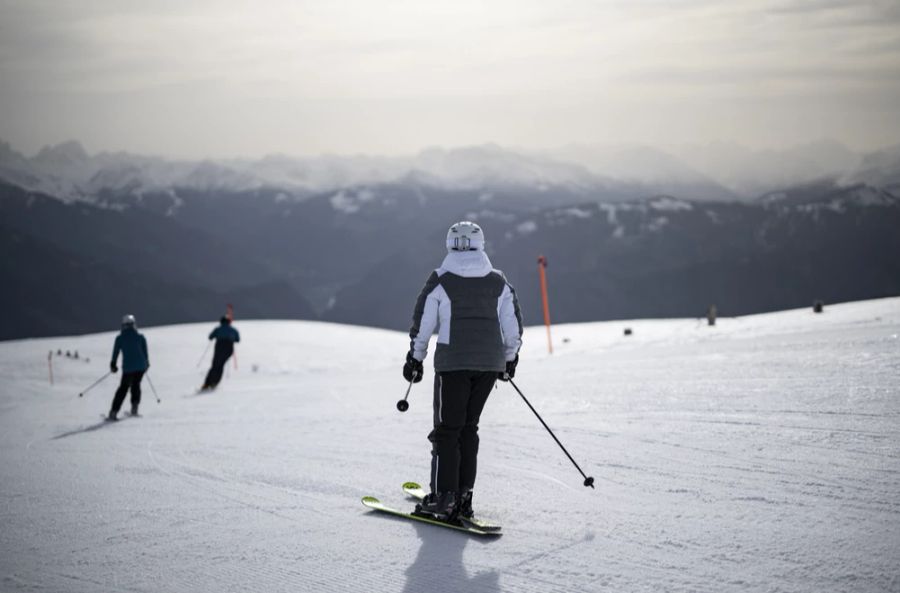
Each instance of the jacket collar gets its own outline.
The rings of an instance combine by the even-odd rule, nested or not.
[[[487,275],[493,271],[493,267],[490,260],[484,251],[451,251],[446,256],[438,270],[439,275],[444,272],[449,272],[462,277],[482,277]]]

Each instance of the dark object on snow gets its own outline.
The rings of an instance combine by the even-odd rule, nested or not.
[[[65,353],[65,356],[69,358],[71,358],[71,352],[67,350]]]
[[[563,343],[567,344],[571,342],[570,338],[566,337],[565,337],[562,339]]]
[[[77,360],[78,358],[79,360],[79,354],[77,350],[75,352],[74,350],[73,358]]]
[[[814,313],[822,313],[823,311],[824,306],[824,302],[821,300],[816,300],[813,305],[813,309]]]
[[[707,315],[708,325],[711,326],[715,326],[717,315],[717,307],[713,304],[708,307]]]
[[[624,336],[631,336],[632,334],[633,333],[631,328],[625,328],[623,332]]]

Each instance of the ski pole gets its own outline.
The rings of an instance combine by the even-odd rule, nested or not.
[[[153,391],[154,395],[156,398],[157,403],[160,404],[161,402],[160,398],[159,398],[151,379],[148,373],[147,375],[147,379],[152,391]]]
[[[98,385],[113,373],[108,372],[93,383],[88,387],[78,394],[79,397],[83,397],[83,395]]]
[[[409,385],[406,391],[404,398],[398,401],[396,405],[397,409],[401,412],[405,412],[409,407],[407,400],[408,396],[410,392],[415,379],[418,375],[418,373],[414,371],[412,377],[409,382]]]
[[[546,423],[530,403],[525,396],[512,380],[510,377],[508,381],[522,398],[531,410],[540,421],[579,472],[585,478],[583,485],[586,487],[594,488],[594,478],[585,475],[585,474],[556,436]]]
[[[201,357],[198,361],[196,367],[199,368],[205,359],[206,356],[212,343],[212,340],[208,340],[207,344],[202,356]]]

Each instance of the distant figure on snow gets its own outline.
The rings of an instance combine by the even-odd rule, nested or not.
[[[135,317],[131,314],[123,316],[121,333],[115,339],[110,368],[111,373],[118,373],[117,361],[120,351],[122,355],[122,369],[123,373],[119,387],[116,391],[108,417],[109,421],[115,421],[126,394],[131,389],[131,415],[137,416],[141,397],[141,390],[140,383],[149,366],[149,359],[147,342],[144,336],[137,331]]]
[[[210,333],[209,338],[211,340],[216,339],[212,364],[200,391],[206,391],[215,389],[221,380],[225,365],[232,355],[234,351],[234,344],[240,341],[240,336],[237,330],[231,327],[231,321],[228,317],[224,316],[220,319],[220,325]]]
[[[515,291],[501,271],[494,269],[484,250],[485,243],[482,229],[473,222],[463,221],[450,226],[446,241],[448,254],[439,268],[429,276],[415,306],[410,336],[411,343],[402,374],[407,381],[421,382],[430,337],[437,330],[433,408],[433,429],[427,438],[432,444],[430,492],[417,509],[440,519],[473,518],[472,499],[479,442],[478,423],[485,403],[497,379],[508,380],[515,375],[522,334],[522,319]]]

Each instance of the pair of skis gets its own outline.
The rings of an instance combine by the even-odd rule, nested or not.
[[[139,418],[142,416],[139,414],[131,414],[130,412],[126,412],[123,416],[119,417],[118,416],[115,420],[111,420],[107,414],[102,414],[100,415],[102,419],[108,422],[116,422],[124,420],[128,418]]]
[[[396,516],[430,524],[453,529],[475,535],[496,537],[501,535],[501,526],[473,518],[469,519],[461,517],[451,521],[441,520],[427,514],[409,513],[388,507],[372,496],[364,496],[361,501],[365,506],[371,509]],[[417,482],[407,482],[403,484],[403,491],[410,497],[420,501],[424,499],[426,492]]]

